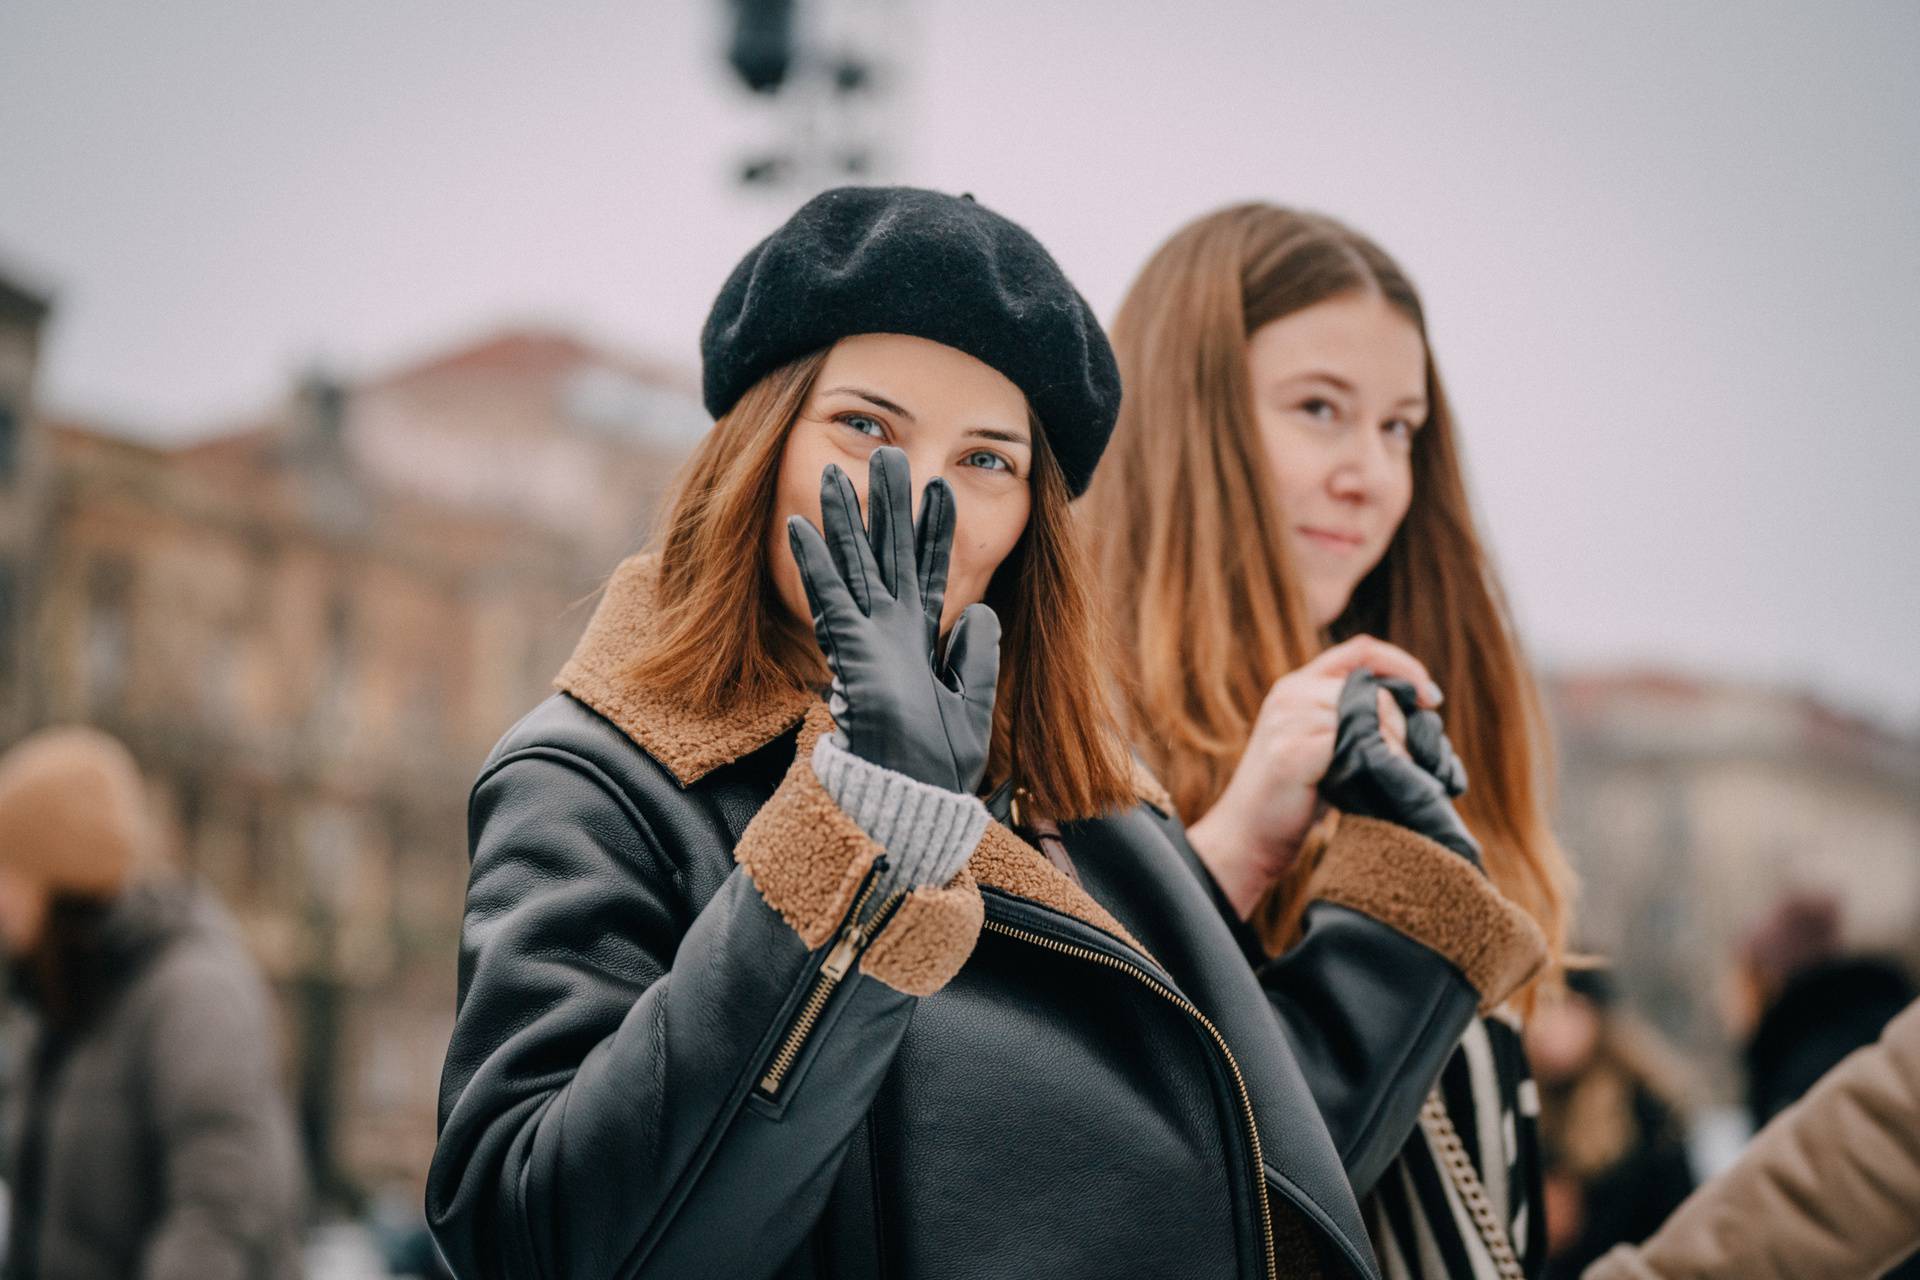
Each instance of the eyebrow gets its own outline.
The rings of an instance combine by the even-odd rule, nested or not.
[[[831,395],[840,394],[850,394],[865,400],[879,408],[897,415],[909,422],[915,421],[914,415],[908,410],[869,390],[848,386],[831,388],[825,394]]]
[[[1319,381],[1327,383],[1348,394],[1357,394],[1357,388],[1351,382],[1340,376],[1329,372],[1315,370],[1297,374],[1283,380],[1284,382],[1307,381]]]
[[[1357,395],[1357,389],[1352,383],[1336,374],[1318,370],[1296,375],[1283,381],[1317,380],[1324,382],[1349,395]],[[1396,408],[1409,405],[1427,406],[1427,397],[1423,394],[1406,395],[1393,403]]]
[[[998,441],[1031,447],[1031,442],[1026,434],[997,428],[977,427],[969,429],[964,433],[966,437]]]

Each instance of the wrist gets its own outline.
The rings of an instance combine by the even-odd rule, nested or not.
[[[875,886],[883,901],[892,891],[946,883],[970,855],[990,821],[983,803],[974,796],[928,783],[862,759],[835,741],[833,735],[823,735],[814,745],[810,762],[827,795],[873,840],[885,850],[891,864]]]
[[[1299,851],[1301,841],[1269,836],[1262,839],[1251,826],[1241,821],[1225,805],[1217,805],[1187,828],[1188,840],[1241,919],[1246,919],[1273,883],[1291,866]]]

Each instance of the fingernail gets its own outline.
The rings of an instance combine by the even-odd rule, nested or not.
[[[1436,683],[1430,681],[1425,684],[1425,695],[1431,704],[1438,705],[1445,699],[1441,689]]]

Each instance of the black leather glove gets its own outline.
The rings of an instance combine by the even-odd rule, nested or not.
[[[1437,712],[1419,709],[1417,694],[1409,681],[1379,678],[1363,669],[1350,674],[1340,692],[1333,761],[1318,788],[1328,803],[1344,812],[1394,822],[1453,850],[1480,866],[1481,850],[1450,803],[1451,797],[1464,793],[1467,785],[1465,770],[1447,738]],[[1407,756],[1390,749],[1381,733],[1376,690],[1386,688],[1407,716]]]
[[[789,535],[813,615],[816,636],[832,673],[829,705],[837,726],[836,741],[858,757],[926,783],[968,795],[976,790],[986,770],[998,669],[1000,624],[989,606],[974,603],[961,613],[941,658],[939,628],[955,521],[953,492],[939,476],[927,484],[917,525],[910,518],[912,499],[907,456],[897,448],[880,447],[869,457],[868,526],[863,530],[857,496],[849,477],[835,464],[823,470],[821,499],[824,536],[801,516],[789,517]]]

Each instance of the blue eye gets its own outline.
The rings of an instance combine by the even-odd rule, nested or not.
[[[878,419],[863,413],[849,412],[837,415],[835,420],[844,424],[859,433],[881,439],[885,439],[885,426]]]
[[[977,450],[965,456],[964,465],[981,467],[982,469],[1012,471],[1012,465],[1001,456],[988,450]]]

